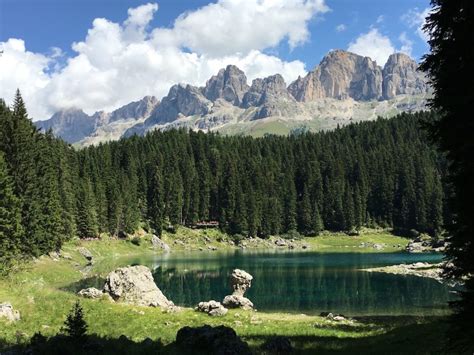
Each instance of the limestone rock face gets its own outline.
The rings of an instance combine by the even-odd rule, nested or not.
[[[430,90],[425,75],[417,69],[417,63],[408,56],[402,53],[395,53],[390,56],[383,70],[383,99],[391,99],[398,95],[404,94],[413,95],[426,93]]]
[[[197,310],[208,314],[211,316],[224,316],[229,311],[224,307],[223,307],[221,303],[213,300],[211,300],[207,302],[200,302],[196,308]]]
[[[382,69],[373,61],[369,57],[365,57],[349,52],[341,50],[337,50],[329,52],[317,67],[303,78],[299,78],[289,86],[288,90],[297,101],[305,102],[323,98],[329,98],[344,99],[351,98],[355,100],[367,100],[378,99],[382,97]]]
[[[295,113],[295,109],[298,111],[295,105],[295,101],[288,91],[284,79],[279,73],[262,79],[257,79],[253,80],[252,85],[249,90],[244,96],[242,103],[242,108],[257,107],[257,109],[252,119],[258,119],[273,116],[283,116],[288,114]]]
[[[20,320],[20,314],[18,310],[14,310],[11,304],[9,303],[0,303],[0,318],[5,318],[9,321],[16,321]]]
[[[158,237],[159,236],[153,235],[151,239],[151,242],[154,248],[157,249],[161,249],[166,252],[168,252],[171,250],[170,246]]]
[[[230,308],[240,308],[248,310],[253,309],[253,304],[248,298],[244,297],[246,290],[251,287],[251,281],[253,280],[253,276],[243,270],[238,269],[234,269],[231,275],[230,280],[230,284],[233,290],[233,294],[225,297],[222,303],[225,307]]]
[[[203,115],[209,113],[212,103],[202,93],[199,88],[189,85],[178,84],[171,87],[171,88],[167,96],[163,98],[161,102],[151,114],[149,118],[145,121],[145,125],[171,122],[182,116]]]
[[[173,302],[167,299],[156,285],[153,279],[150,269],[144,266],[138,265],[119,268],[113,271],[107,276],[104,291],[108,293],[115,301],[133,304],[143,306],[148,306],[170,308],[174,306]]]
[[[253,279],[252,275],[251,275],[243,270],[238,269],[234,269],[231,275],[230,281],[233,292],[234,295],[238,295],[243,296],[247,289],[251,287],[251,282]]]
[[[213,76],[207,81],[206,85],[203,89],[204,96],[211,101],[215,101],[220,98],[237,106],[240,106],[244,95],[249,89],[246,76],[244,72],[234,65],[229,65],[224,69],[220,70],[217,75]]]
[[[145,118],[149,116],[159,103],[159,101],[156,97],[152,96],[145,96],[144,98],[138,101],[135,101],[123,106],[116,110],[110,113],[109,122],[113,122],[119,120],[128,119],[132,119],[137,120],[141,118]]]

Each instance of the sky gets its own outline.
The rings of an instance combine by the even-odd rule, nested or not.
[[[163,98],[173,84],[182,83],[203,86],[208,79],[228,64],[235,64],[246,73],[249,83],[256,78],[281,73],[288,84],[312,70],[331,49],[343,49],[371,57],[382,67],[391,53],[404,52],[418,61],[429,49],[426,35],[421,28],[430,9],[429,0],[217,0],[159,0],[151,2],[135,0],[0,0],[0,70],[0,97],[11,103],[15,90],[19,88],[26,102],[30,116],[35,120],[48,118],[56,111],[66,108],[80,108],[90,114],[99,110],[110,111],[147,95]]]

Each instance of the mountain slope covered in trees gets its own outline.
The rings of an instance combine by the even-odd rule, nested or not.
[[[37,255],[60,248],[63,241],[74,236],[93,237],[105,232],[117,235],[121,232],[132,233],[141,227],[160,234],[162,229],[177,225],[192,225],[199,221],[218,221],[221,229],[229,233],[262,237],[294,231],[307,235],[317,235],[322,229],[347,231],[366,226],[380,226],[406,230],[414,229],[435,235],[441,229],[444,215],[442,177],[444,173],[444,164],[419,127],[421,121],[434,119],[431,113],[402,114],[393,119],[354,124],[331,132],[308,133],[286,136],[267,136],[259,139],[236,136],[232,137],[181,130],[158,131],[76,151],[50,133],[37,132],[27,115],[19,92],[11,110],[3,103],[0,107],[0,196],[5,196],[0,203],[0,258],[10,258],[20,254]]]

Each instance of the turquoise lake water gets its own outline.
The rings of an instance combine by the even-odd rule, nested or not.
[[[441,261],[443,255],[437,254],[380,253],[365,254],[361,253],[271,252],[259,252],[237,251],[228,253],[203,253],[173,254],[151,257],[127,259],[124,264],[142,264],[152,268],[156,283],[167,297],[182,306],[195,306],[198,302],[212,299],[221,301],[225,295],[230,294],[229,276],[234,268],[244,269],[254,276],[252,286],[246,294],[258,310],[313,314],[328,311],[350,315],[439,315],[448,313],[447,302],[454,297],[452,289],[432,279],[413,276],[395,275],[380,273],[371,273],[359,270],[365,268],[422,261],[433,263]]]

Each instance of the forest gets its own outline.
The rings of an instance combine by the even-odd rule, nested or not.
[[[430,143],[421,125],[436,119],[432,112],[404,113],[394,118],[353,124],[330,132],[309,133],[301,132],[285,136],[268,136],[257,138],[180,130],[154,131],[143,137],[138,136],[76,150],[50,132],[39,132],[29,118],[21,94],[17,92],[12,108],[0,101],[0,257],[4,262],[19,256],[37,256],[60,248],[63,242],[74,237],[94,238],[105,232],[116,236],[133,233],[141,228],[159,235],[163,229],[171,230],[179,225],[193,226],[201,221],[217,221],[222,230],[233,235],[265,237],[280,234],[315,236],[322,230],[355,232],[363,226],[392,228],[401,232],[414,230],[436,236],[442,231],[443,221],[450,217],[445,204],[446,189],[441,182],[446,173],[446,161]]]

